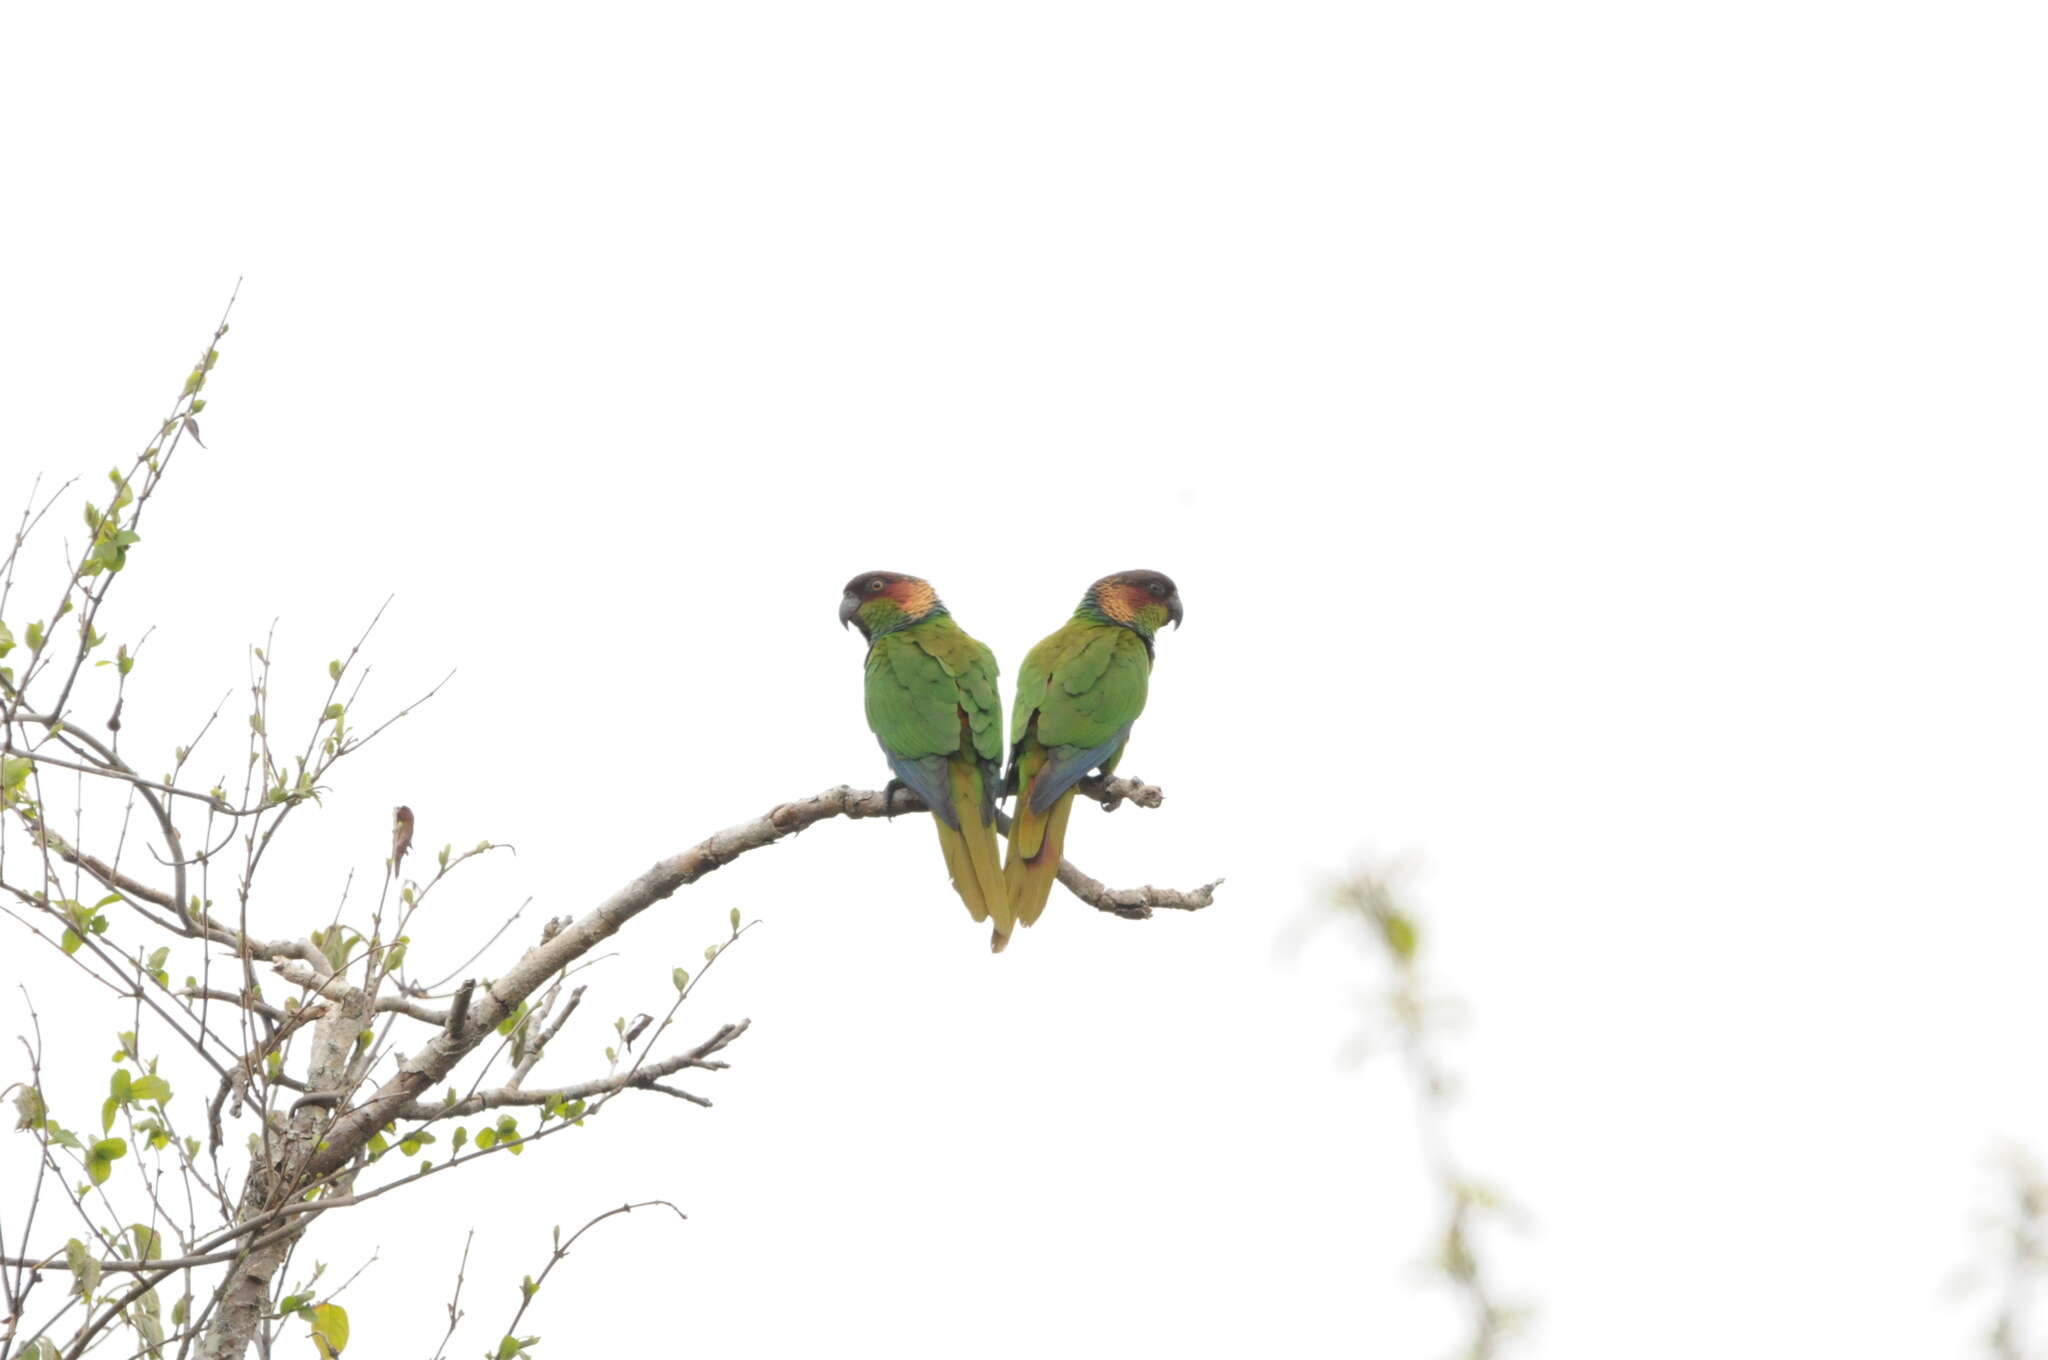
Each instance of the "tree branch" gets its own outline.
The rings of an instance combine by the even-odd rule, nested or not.
[[[856,820],[923,810],[915,795],[856,790],[844,784],[806,799],[779,805],[763,815],[719,831],[698,844],[658,862],[580,918],[528,950],[508,972],[480,991],[462,1025],[442,1028],[371,1096],[336,1118],[304,1170],[315,1179],[343,1168],[376,1132],[438,1084],[520,1003],[643,911],[742,856],[837,816]],[[1063,861],[1061,877],[1085,902],[1126,918],[1146,917],[1155,906],[1193,911],[1211,904],[1215,883],[1186,892],[1148,888],[1110,890]],[[1110,807],[1125,800],[1153,808],[1163,802],[1162,791],[1128,778],[1084,780],[1083,792]]]
[[[641,1066],[631,1071],[574,1084],[530,1091],[509,1085],[473,1094],[453,1104],[417,1102],[398,1108],[392,1117],[405,1120],[428,1120],[471,1115],[483,1110],[508,1106],[544,1106],[558,1098],[565,1101],[607,1095],[628,1089],[665,1089],[658,1086],[659,1079],[689,1068],[724,1069],[727,1063],[708,1060],[749,1029],[750,1020],[724,1025],[711,1038],[687,1052]],[[706,1106],[710,1102],[693,1097]]]

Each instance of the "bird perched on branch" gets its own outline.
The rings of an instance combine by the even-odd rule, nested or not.
[[[1156,632],[1169,622],[1178,628],[1184,614],[1175,584],[1162,573],[1141,570],[1113,574],[1091,584],[1070,620],[1028,652],[1020,672],[1011,725],[1013,745],[1005,789],[1017,794],[1004,873],[1012,909],[1018,922],[1031,926],[1043,911],[1058,873],[1075,786],[1092,768],[1112,773],[1146,700]]]
[[[976,922],[993,919],[992,949],[1002,950],[1015,923],[1004,884],[996,827],[996,804],[1001,785],[1002,723],[996,662],[988,648],[961,630],[928,581],[899,573],[879,571],[858,575],[845,586],[839,610],[840,622],[857,626],[867,640],[865,713],[895,776],[891,783],[913,790],[931,810],[952,882]]]

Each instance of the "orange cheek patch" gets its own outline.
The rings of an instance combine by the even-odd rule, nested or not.
[[[1149,598],[1148,594],[1141,589],[1128,587],[1116,587],[1101,592],[1100,606],[1104,614],[1121,624],[1129,624],[1136,620],[1138,611]]]
[[[886,593],[898,603],[904,612],[914,617],[920,617],[930,611],[936,603],[936,593],[929,584],[922,581],[897,582]]]

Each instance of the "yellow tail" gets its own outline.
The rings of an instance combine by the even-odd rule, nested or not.
[[[1027,783],[1017,800],[1004,872],[1010,904],[1017,921],[1027,926],[1034,925],[1048,901],[1062,858],[1064,836],[1075,793],[1070,788],[1043,815],[1030,811]]]
[[[1001,854],[993,822],[983,820],[982,774],[971,762],[949,762],[949,780],[953,806],[962,826],[957,832],[934,813],[932,820],[937,829],[951,881],[976,922],[994,918],[992,948],[1000,952],[1013,928],[1014,919],[1001,865]]]

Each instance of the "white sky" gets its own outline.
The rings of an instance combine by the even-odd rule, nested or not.
[[[127,708],[132,748],[170,750],[231,686],[274,617],[280,702],[317,711],[325,669],[389,592],[371,699],[393,706],[458,667],[446,694],[352,764],[271,885],[264,928],[301,930],[382,858],[390,806],[415,807],[423,845],[509,840],[415,935],[450,961],[529,893],[518,941],[718,827],[835,783],[886,777],[860,715],[860,645],[833,622],[838,586],[871,566],[926,574],[1007,671],[1103,571],[1154,566],[1181,582],[1188,625],[1167,637],[1125,769],[1167,787],[1165,810],[1075,813],[1073,857],[1110,883],[1230,881],[1201,916],[1125,924],[1064,896],[999,959],[950,894],[926,823],[827,825],[721,872],[633,926],[553,1060],[571,1078],[617,1016],[659,1003],[735,906],[765,922],[704,984],[683,1034],[752,1016],[708,1111],[652,1097],[587,1129],[322,1230],[313,1253],[344,1273],[382,1244],[354,1291],[355,1354],[425,1354],[470,1226],[468,1354],[494,1338],[555,1224],[656,1194],[692,1215],[609,1224],[534,1304],[542,1353],[1436,1356],[1456,1332],[1414,1267],[1430,1223],[1406,1096],[1391,1067],[1338,1063],[1371,962],[1332,930],[1278,957],[1324,876],[1365,855],[1418,851],[1434,966],[1475,1015],[1451,1056],[1471,1086],[1453,1131],[1465,1159],[1527,1206],[1531,1228],[1494,1244],[1507,1290],[1543,1309],[1529,1357],[1960,1356],[1981,1311],[1946,1299],[1997,1139],[2045,1144],[2048,656],[2041,625],[2048,18],[2035,5],[859,6],[17,9],[0,58],[7,248],[0,256],[1,502],[11,515],[33,473],[98,476],[148,432],[239,276],[246,277],[196,455],[176,468],[108,630],[125,641],[155,623]],[[0,983],[32,974],[47,1018],[74,1005],[14,936],[0,944]],[[76,1050],[96,1093],[106,1046],[95,1028]]]

